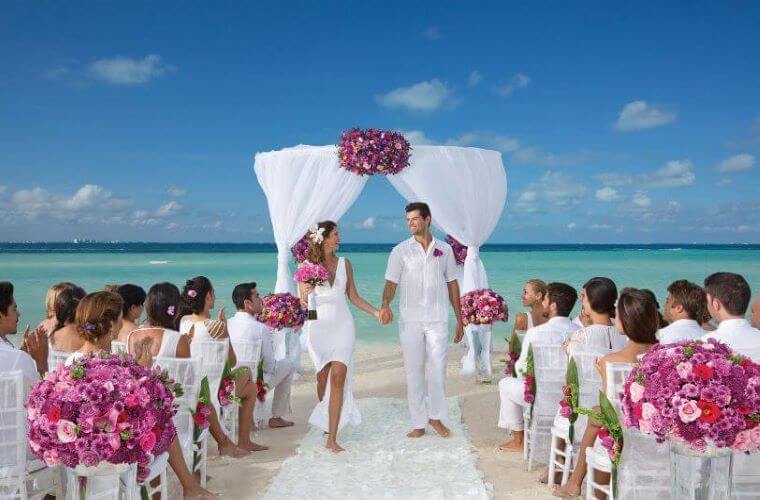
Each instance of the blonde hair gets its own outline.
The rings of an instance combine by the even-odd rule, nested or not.
[[[547,285],[543,280],[537,279],[530,279],[525,283],[532,287],[536,293],[540,294],[542,299],[546,296],[548,290]]]
[[[47,290],[45,298],[46,317],[51,318],[55,317],[55,302],[58,295],[64,290],[76,286],[72,283],[68,282],[61,282],[52,286]]]
[[[119,295],[111,292],[104,291],[100,291],[86,295],[79,303],[77,307],[75,322],[78,333],[84,339],[92,343],[96,343],[105,336],[109,336],[114,325],[118,320],[122,312],[123,302]]]
[[[317,224],[317,229],[324,229],[322,241],[318,243],[311,239],[311,233],[309,233],[309,246],[307,252],[307,260],[312,263],[317,264],[324,263],[325,257],[323,248],[324,242],[332,233],[337,227],[336,223],[332,221],[322,221]]]

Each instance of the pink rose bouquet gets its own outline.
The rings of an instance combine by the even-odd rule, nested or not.
[[[452,248],[457,265],[463,265],[467,255],[467,246],[462,244],[457,240],[448,234],[445,239],[445,242],[449,244]]]
[[[315,264],[308,262],[303,262],[298,268],[295,273],[294,278],[296,282],[308,284],[314,286],[321,286],[328,282],[330,277],[329,271],[323,266],[319,264]],[[313,291],[308,294],[307,320],[317,320],[316,304],[314,292]]]
[[[342,133],[337,147],[340,166],[358,175],[370,175],[379,174],[386,175],[398,173],[408,166],[410,155],[410,145],[403,135],[397,132],[374,129],[363,129],[355,128]]]
[[[462,311],[462,317],[464,325],[490,325],[497,321],[502,321],[506,322],[508,319],[508,309],[507,304],[503,297],[491,289],[479,289],[467,293],[462,296],[460,300]]]
[[[299,328],[303,326],[305,319],[305,312],[301,307],[300,300],[288,292],[267,295],[262,299],[263,305],[262,312],[257,316],[258,321],[263,322],[271,331],[277,331],[286,328]]]
[[[654,346],[642,359],[626,381],[621,401],[625,425],[647,434],[654,434],[658,441],[671,440],[683,443],[696,452],[702,453],[711,447],[731,449],[738,452],[753,452],[760,449],[760,383],[760,366],[747,358],[736,354],[726,345],[714,340],[705,342],[697,341]]]
[[[138,479],[145,479],[149,471],[148,466],[154,457],[167,451],[176,434],[172,418],[176,411],[174,403],[175,394],[181,395],[181,387],[169,378],[165,371],[141,367],[128,354],[112,355],[88,355],[66,367],[62,366],[46,374],[45,378],[35,383],[26,403],[30,449],[49,466],[62,465],[72,468],[80,465],[90,467],[96,466],[102,462],[138,465]]]
[[[241,400],[235,393],[235,389],[236,379],[242,370],[246,368],[239,368],[233,370],[228,360],[225,364],[217,395],[218,396],[219,404],[223,407],[227,406],[233,402],[240,404]]]

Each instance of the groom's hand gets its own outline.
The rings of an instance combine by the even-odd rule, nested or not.
[[[393,316],[392,312],[388,306],[385,306],[381,308],[380,313],[380,322],[384,325],[388,324],[393,320]]]
[[[454,340],[454,343],[459,343],[462,339],[464,335],[464,327],[462,323],[458,321],[456,328]]]

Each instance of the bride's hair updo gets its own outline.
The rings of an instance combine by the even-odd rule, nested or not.
[[[316,234],[311,231],[308,233],[309,237],[309,245],[307,253],[307,260],[312,263],[319,264],[323,263],[325,259],[325,254],[323,248],[324,242],[332,233],[337,227],[336,223],[332,221],[323,221],[318,223],[316,227],[318,232],[321,229],[325,230],[321,234],[321,241],[316,240]]]

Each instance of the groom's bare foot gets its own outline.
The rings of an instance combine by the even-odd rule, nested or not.
[[[326,448],[330,450],[334,453],[339,453],[345,451],[345,449],[343,448],[335,442],[329,442],[326,444]]]
[[[498,451],[513,452],[522,452],[524,447],[522,440],[519,441],[513,438],[512,440],[504,443],[498,446]]]
[[[430,419],[429,423],[439,435],[444,438],[448,438],[451,434],[450,430],[439,420],[434,420]]]
[[[272,417],[268,422],[270,428],[278,428],[289,427],[294,425],[294,423],[286,420],[280,417]]]
[[[425,433],[425,429],[414,429],[408,433],[406,437],[413,438],[418,438],[422,437]]]

